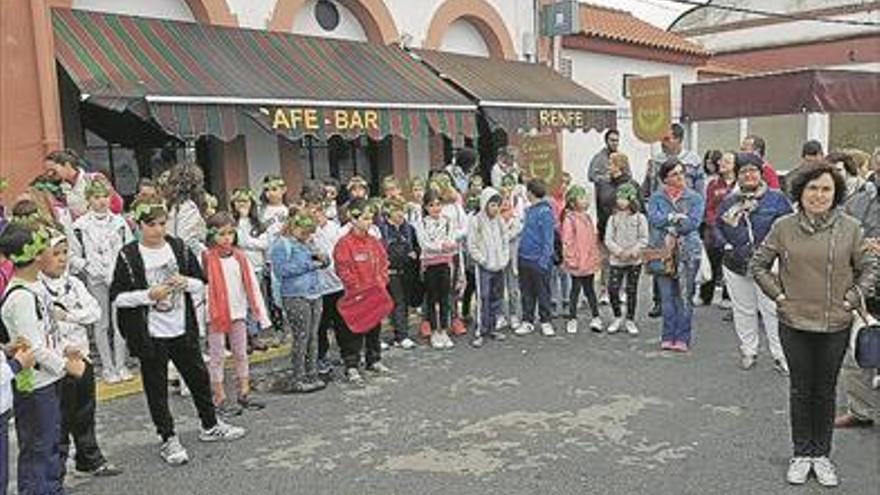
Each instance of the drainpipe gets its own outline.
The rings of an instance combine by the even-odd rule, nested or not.
[[[44,153],[48,153],[61,147],[61,138],[58,133],[58,119],[57,76],[55,72],[55,62],[50,13],[45,0],[34,0],[30,2],[31,8],[39,88],[42,120]]]

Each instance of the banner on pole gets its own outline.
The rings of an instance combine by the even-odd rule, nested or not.
[[[670,76],[662,76],[635,78],[629,80],[629,86],[632,122],[634,135],[640,140],[646,143],[659,142],[668,131],[671,123],[671,85]]]

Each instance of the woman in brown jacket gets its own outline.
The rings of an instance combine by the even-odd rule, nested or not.
[[[861,293],[867,297],[873,288],[876,273],[876,260],[866,248],[860,223],[838,208],[846,194],[844,179],[826,163],[819,163],[805,168],[792,179],[791,192],[799,207],[797,212],[778,219],[752,259],[750,267],[756,282],[769,297],[777,302],[780,338],[790,369],[790,411],[794,454],[787,475],[789,484],[804,484],[812,470],[822,486],[838,486],[836,469],[829,459],[834,419],[836,381],[846,349],[853,320],[852,310],[860,305]],[[771,268],[778,259],[778,274]]]

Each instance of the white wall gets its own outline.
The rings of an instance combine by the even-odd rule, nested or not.
[[[576,50],[564,49],[562,55],[572,60],[572,76],[575,81],[617,105],[618,128],[621,133],[621,151],[628,154],[634,177],[639,181],[643,177],[648,159],[659,150],[659,146],[646,144],[636,139],[632,131],[632,124],[628,99],[624,98],[622,92],[623,78],[624,74],[636,74],[642,76],[671,75],[671,84],[673,121],[678,121],[681,113],[681,84],[695,82],[697,78],[696,71],[694,67],[627,58]],[[577,154],[591,156],[603,146],[602,139],[575,136],[567,137],[565,142],[584,149]],[[574,175],[577,167],[584,167],[583,163],[571,163],[567,160],[563,166]],[[565,149],[564,154],[574,161],[574,154]]]
[[[236,16],[241,27],[253,29],[265,29],[267,24],[271,17],[277,0],[226,0],[231,12]]]
[[[703,45],[711,51],[720,52],[778,45],[843,37],[876,31],[876,28],[833,23],[801,21],[722,32],[693,37],[693,40]],[[836,19],[844,19],[864,21],[871,15],[867,13],[860,13],[849,16],[837,16]]]
[[[416,135],[407,140],[407,147],[410,177],[427,177],[429,171],[431,166],[430,161],[429,139],[426,137]]]
[[[318,23],[314,14],[314,10],[317,0],[308,0],[299,11],[294,21],[292,32],[298,34],[302,34],[341,39],[346,39],[358,41],[366,41],[368,39],[363,27],[353,13],[339,3],[335,3],[340,15],[340,21],[338,26],[332,31],[325,31]]]
[[[238,124],[245,138],[245,147],[248,166],[248,179],[250,186],[256,190],[260,190],[262,179],[265,175],[280,175],[280,159],[277,138],[274,134],[268,132],[253,121],[249,116],[239,116]]]
[[[440,45],[440,50],[450,52],[483,57],[487,57],[490,55],[488,47],[482,36],[475,26],[466,20],[460,19],[451,24],[445,32]]]
[[[114,0],[73,0],[71,8],[127,15],[132,15],[186,21],[196,21],[185,0],[128,0],[124,1]]]

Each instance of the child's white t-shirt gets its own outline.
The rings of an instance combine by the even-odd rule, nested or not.
[[[185,320],[185,299],[182,291],[174,291],[166,299],[152,303],[149,312],[148,331],[151,336],[157,338],[171,338],[178,337],[184,334],[186,329]],[[170,278],[180,272],[176,259],[170,245],[166,243],[162,248],[149,248],[139,244],[140,253],[143,258],[147,282],[149,287],[164,283]]]

